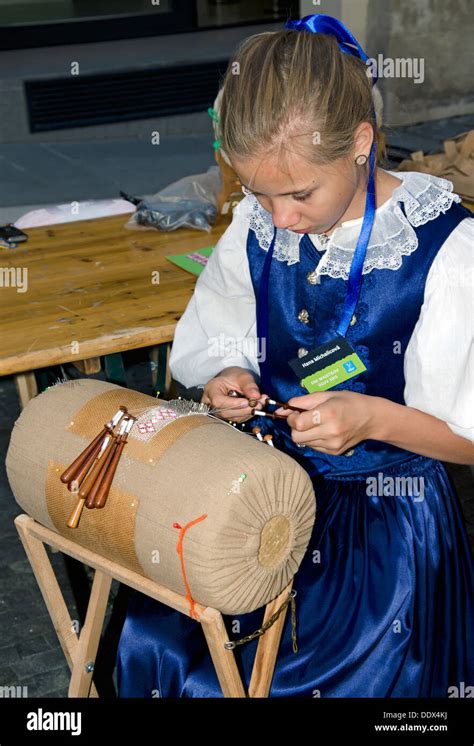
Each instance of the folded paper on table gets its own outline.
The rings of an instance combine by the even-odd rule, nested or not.
[[[214,245],[188,254],[179,254],[166,256],[167,259],[181,268],[190,273],[199,276],[206,265],[209,257],[214,249]]]

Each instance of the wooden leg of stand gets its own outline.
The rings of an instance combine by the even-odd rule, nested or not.
[[[51,564],[42,541],[30,535],[28,528],[32,521],[28,516],[20,515],[15,520],[15,524],[39,586],[68,664],[70,669],[73,670],[79,644],[79,640]],[[90,696],[97,697],[97,690],[92,683]]]
[[[275,666],[284,623],[288,608],[288,606],[280,615],[271,627],[260,637],[254,662],[251,679],[249,687],[249,697],[268,697]],[[277,610],[287,598],[292,587],[293,579],[279,596],[266,605],[265,613],[263,622],[264,624]]]
[[[217,610],[208,606],[198,619],[202,625],[209,649],[222,690],[225,697],[230,697],[245,698],[246,694],[242,682],[235,659],[233,651],[224,649],[224,642],[228,640],[228,636],[221,613]]]
[[[98,696],[92,678],[93,671],[87,670],[88,664],[94,664],[104,620],[111,583],[113,578],[189,616],[189,604],[186,598],[90,550],[80,546],[36,522],[29,516],[22,514],[15,519],[16,526],[40,588],[72,673],[69,693],[71,697]],[[287,609],[281,613],[277,621],[260,637],[247,696],[235,659],[234,652],[223,647],[228,635],[221,612],[211,607],[205,607],[195,604],[221,688],[225,697],[268,697]],[[75,559],[96,569],[84,627],[78,638],[45,549],[44,543],[53,545]],[[275,600],[266,605],[264,623],[276,611],[287,598],[292,586],[292,581]]]
[[[78,648],[75,655],[69,689],[69,697],[88,697],[91,685],[97,652],[106,613],[112,578],[100,570],[96,570],[93,582],[84,626],[80,634]]]

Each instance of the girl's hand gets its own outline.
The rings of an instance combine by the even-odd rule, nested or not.
[[[248,370],[237,366],[232,366],[225,369],[207,383],[204,387],[201,402],[220,409],[217,416],[239,423],[252,419],[251,408],[247,400],[228,396],[227,392],[232,389],[242,392],[245,396],[259,400],[255,407],[257,409],[262,409],[265,395],[261,394],[253,376]]]
[[[280,408],[275,411],[280,414],[288,414],[287,421],[292,429],[291,434],[292,440],[298,444],[303,444],[323,453],[334,455],[340,455],[361,441],[373,437],[373,427],[376,397],[366,395],[350,391],[338,390],[334,391],[317,392],[289,399],[288,404],[309,410],[303,413],[292,412],[288,409]]]

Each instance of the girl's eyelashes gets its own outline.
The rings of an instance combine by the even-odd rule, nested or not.
[[[296,200],[297,201],[304,201],[306,200],[313,194],[314,190],[310,192],[303,195],[292,195],[292,198]],[[252,192],[248,190],[247,189],[246,194],[251,194],[257,198],[264,196],[259,194],[261,193]]]
[[[303,195],[297,195],[299,196],[294,195],[293,198],[294,199],[297,201],[304,201],[310,197],[313,193],[312,191],[308,193]]]

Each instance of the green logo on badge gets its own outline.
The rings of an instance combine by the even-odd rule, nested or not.
[[[334,386],[345,381],[367,369],[357,354],[353,353],[344,358],[304,378],[301,383],[307,389],[309,393],[328,390]]]

